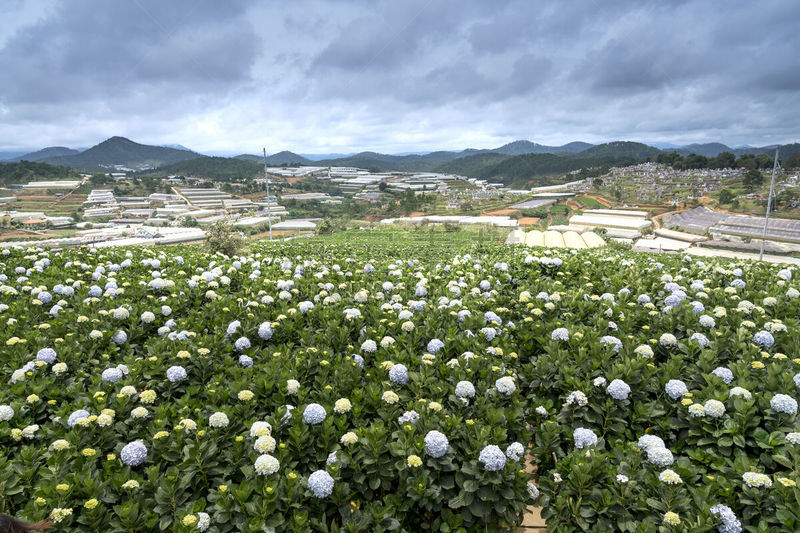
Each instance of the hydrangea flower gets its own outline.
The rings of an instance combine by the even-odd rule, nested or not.
[[[551,332],[551,339],[558,341],[569,341],[569,331],[565,328],[561,327],[556,329]]]
[[[186,378],[187,376],[186,370],[180,366],[172,366],[166,370],[166,375],[168,380],[173,383],[180,381]]]
[[[730,507],[722,504],[718,504],[710,507],[710,512],[719,518],[722,522],[717,528],[718,533],[740,533],[743,531],[741,523],[736,516]]]
[[[729,395],[731,397],[741,397],[748,401],[752,399],[752,393],[746,389],[741,387],[734,387],[730,390]]]
[[[774,343],[774,337],[769,331],[762,330],[754,334],[753,341],[756,345],[765,347],[766,348],[770,348]]]
[[[597,436],[592,430],[580,427],[574,430],[573,435],[574,443],[576,448],[581,449],[588,446],[594,446],[597,444],[598,440]]]
[[[618,379],[614,379],[608,386],[606,390],[609,395],[616,400],[622,400],[627,399],[631,391],[630,386],[622,380]]]
[[[458,398],[462,399],[469,399],[475,397],[475,387],[471,382],[467,381],[459,381],[456,385],[455,389],[455,393]]]
[[[308,487],[316,498],[325,498],[331,495],[334,487],[334,481],[331,475],[326,470],[317,470],[309,476],[307,483]]]
[[[609,335],[601,337],[600,342],[605,345],[610,345],[614,351],[618,353],[622,346],[622,342],[619,338]]]
[[[691,335],[690,340],[697,343],[701,348],[707,348],[710,344],[709,340],[703,333],[696,332]]]
[[[303,418],[306,423],[310,425],[315,425],[319,424],[325,420],[326,416],[326,412],[324,407],[319,404],[315,403],[310,403],[305,409],[303,414]]]
[[[101,379],[106,382],[112,383],[116,382],[123,377],[122,371],[117,368],[108,368],[103,371],[101,375]]]
[[[634,353],[640,357],[649,359],[654,357],[654,353],[651,347],[647,345],[641,345],[634,349]]]
[[[682,479],[677,473],[670,469],[666,469],[659,474],[659,480],[664,483],[670,485],[676,485],[682,483]]]
[[[775,394],[770,401],[770,406],[774,411],[791,415],[796,415],[798,408],[798,402],[793,398],[785,394]]]
[[[377,349],[377,343],[373,340],[367,340],[362,343],[361,347],[361,351],[369,353],[374,353]]]
[[[424,438],[425,446],[425,452],[435,458],[439,458],[446,454],[449,446],[449,442],[446,436],[440,432],[435,430],[430,430]]]
[[[516,386],[512,377],[508,376],[504,376],[496,380],[495,387],[501,394],[510,395],[516,390]]]
[[[649,450],[652,447],[665,448],[665,444],[663,440],[659,437],[654,435],[646,434],[639,438],[637,444],[639,448],[645,451]]]
[[[56,352],[51,348],[44,348],[37,351],[36,361],[41,361],[51,365],[55,361],[56,357]]]
[[[402,416],[398,418],[398,424],[412,423],[419,419],[419,414],[415,410],[405,411]]]
[[[726,367],[716,367],[711,373],[721,378],[726,384],[730,384],[733,380],[734,376],[732,371]]]
[[[256,460],[254,466],[256,473],[260,475],[270,475],[276,473],[280,468],[280,462],[274,457],[268,454],[262,454]]]
[[[684,381],[674,379],[667,382],[665,386],[665,390],[667,394],[671,399],[676,400],[681,397],[689,391]]]
[[[403,385],[407,383],[409,379],[408,371],[406,366],[401,364],[395,364],[389,371],[389,378],[392,383],[399,385]]]
[[[440,340],[435,338],[429,341],[426,348],[429,353],[435,354],[444,347],[444,343]]]
[[[652,446],[647,449],[648,462],[662,468],[672,465],[675,460],[671,451],[664,447]]]
[[[479,454],[479,461],[484,464],[484,469],[487,471],[496,471],[501,470],[504,468],[506,461],[506,456],[497,445],[486,445]]]
[[[573,391],[567,396],[565,404],[569,405],[586,406],[588,403],[588,399],[585,394],[581,391]]]
[[[525,452],[524,447],[521,443],[515,442],[506,447],[506,456],[510,459],[514,461],[519,461],[523,457]]]
[[[146,446],[140,441],[133,441],[123,447],[120,453],[120,458],[125,465],[132,466],[137,466],[141,464],[145,461],[148,451]]]
[[[223,412],[214,412],[209,418],[209,426],[216,428],[227,427],[229,424],[229,420],[227,415]]]
[[[246,337],[240,337],[235,341],[234,345],[236,350],[238,351],[242,351],[250,348],[251,346],[250,340]]]
[[[659,344],[664,347],[672,347],[677,345],[677,338],[673,334],[665,333],[660,336],[659,340]]]
[[[14,409],[11,406],[3,404],[5,405],[0,405],[0,422],[4,422],[10,420],[14,417],[15,413]],[[74,421],[70,426],[74,425]],[[88,416],[88,411],[85,415]]]
[[[69,417],[68,420],[68,425],[70,428],[74,427],[79,419],[88,419],[90,413],[85,410],[82,409],[74,411]]]
[[[748,487],[755,488],[768,488],[772,487],[772,481],[769,476],[760,473],[752,472],[747,472],[742,475],[743,480]]]
[[[718,418],[722,417],[725,413],[725,407],[723,403],[717,400],[709,399],[704,403],[703,407],[705,411],[705,414],[713,418]]]
[[[271,339],[273,335],[273,330],[271,324],[268,322],[264,322],[259,325],[257,334],[261,339],[266,341]]]

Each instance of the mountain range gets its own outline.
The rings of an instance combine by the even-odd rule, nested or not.
[[[509,181],[519,178],[546,173],[556,173],[605,164],[623,164],[645,160],[666,152],[676,152],[682,155],[696,154],[712,157],[726,151],[739,155],[746,153],[772,153],[776,146],[731,148],[721,143],[694,144],[676,147],[662,145],[662,149],[636,142],[620,141],[596,145],[578,141],[559,146],[548,146],[524,140],[518,140],[493,149],[467,149],[459,151],[437,151],[426,153],[388,154],[365,152],[316,160],[288,151],[283,151],[266,157],[269,166],[343,166],[385,171],[408,171],[419,172],[434,171],[458,173],[472,177],[498,178]],[[82,171],[108,171],[118,166],[140,170],[155,169],[163,173],[206,175],[213,178],[238,178],[259,175],[263,170],[263,155],[243,154],[230,158],[204,156],[180,145],[156,146],[140,144],[123,137],[112,137],[88,149],[81,151],[65,147],[50,147],[3,161],[33,161],[68,167]],[[800,144],[781,146],[782,158],[800,150]]]

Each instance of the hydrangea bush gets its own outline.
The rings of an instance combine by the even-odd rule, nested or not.
[[[242,256],[213,255],[198,248],[73,250],[8,249],[0,254],[0,343],[0,511],[33,520],[50,516],[65,530],[106,531],[498,531],[518,527],[526,507],[539,500],[551,531],[716,531],[800,529],[798,398],[800,394],[800,294],[789,267],[634,254],[617,250],[549,251],[481,244],[421,248],[385,243],[366,248],[315,241],[256,245]]]

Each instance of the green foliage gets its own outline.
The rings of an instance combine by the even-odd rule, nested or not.
[[[735,196],[734,192],[730,189],[725,188],[721,190],[719,194],[719,202],[722,204],[729,204],[734,200]]]
[[[263,176],[263,166],[251,161],[236,158],[214,157],[198,157],[198,158],[181,161],[160,167],[157,171],[162,174],[202,177],[222,181],[232,181]]]
[[[759,170],[755,169],[751,169],[744,175],[743,180],[743,184],[748,191],[752,191],[759,187],[763,186],[764,179],[762,174]]]
[[[60,179],[71,180],[80,180],[80,175],[70,168],[39,162],[22,161],[11,163],[0,163],[0,184],[4,185],[19,184],[23,184],[30,181],[45,180],[56,180]]]
[[[244,236],[233,227],[227,219],[221,218],[209,226],[206,230],[206,238],[205,245],[209,252],[214,253],[221,253],[227,256],[232,256],[238,253],[246,244],[246,240]]]

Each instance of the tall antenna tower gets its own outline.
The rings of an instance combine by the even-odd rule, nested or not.
[[[770,212],[774,188],[775,176],[778,164],[779,147],[776,147],[776,149],[773,167],[771,179],[770,189],[769,193],[764,226],[760,247],[759,260],[763,260],[765,245],[765,240],[767,232]]]
[[[267,161],[266,150],[264,146],[263,150],[264,160],[264,175],[266,187],[266,196],[268,216],[269,236],[269,240],[272,241],[271,213],[271,200],[269,190],[270,181],[268,176],[267,169]]]

